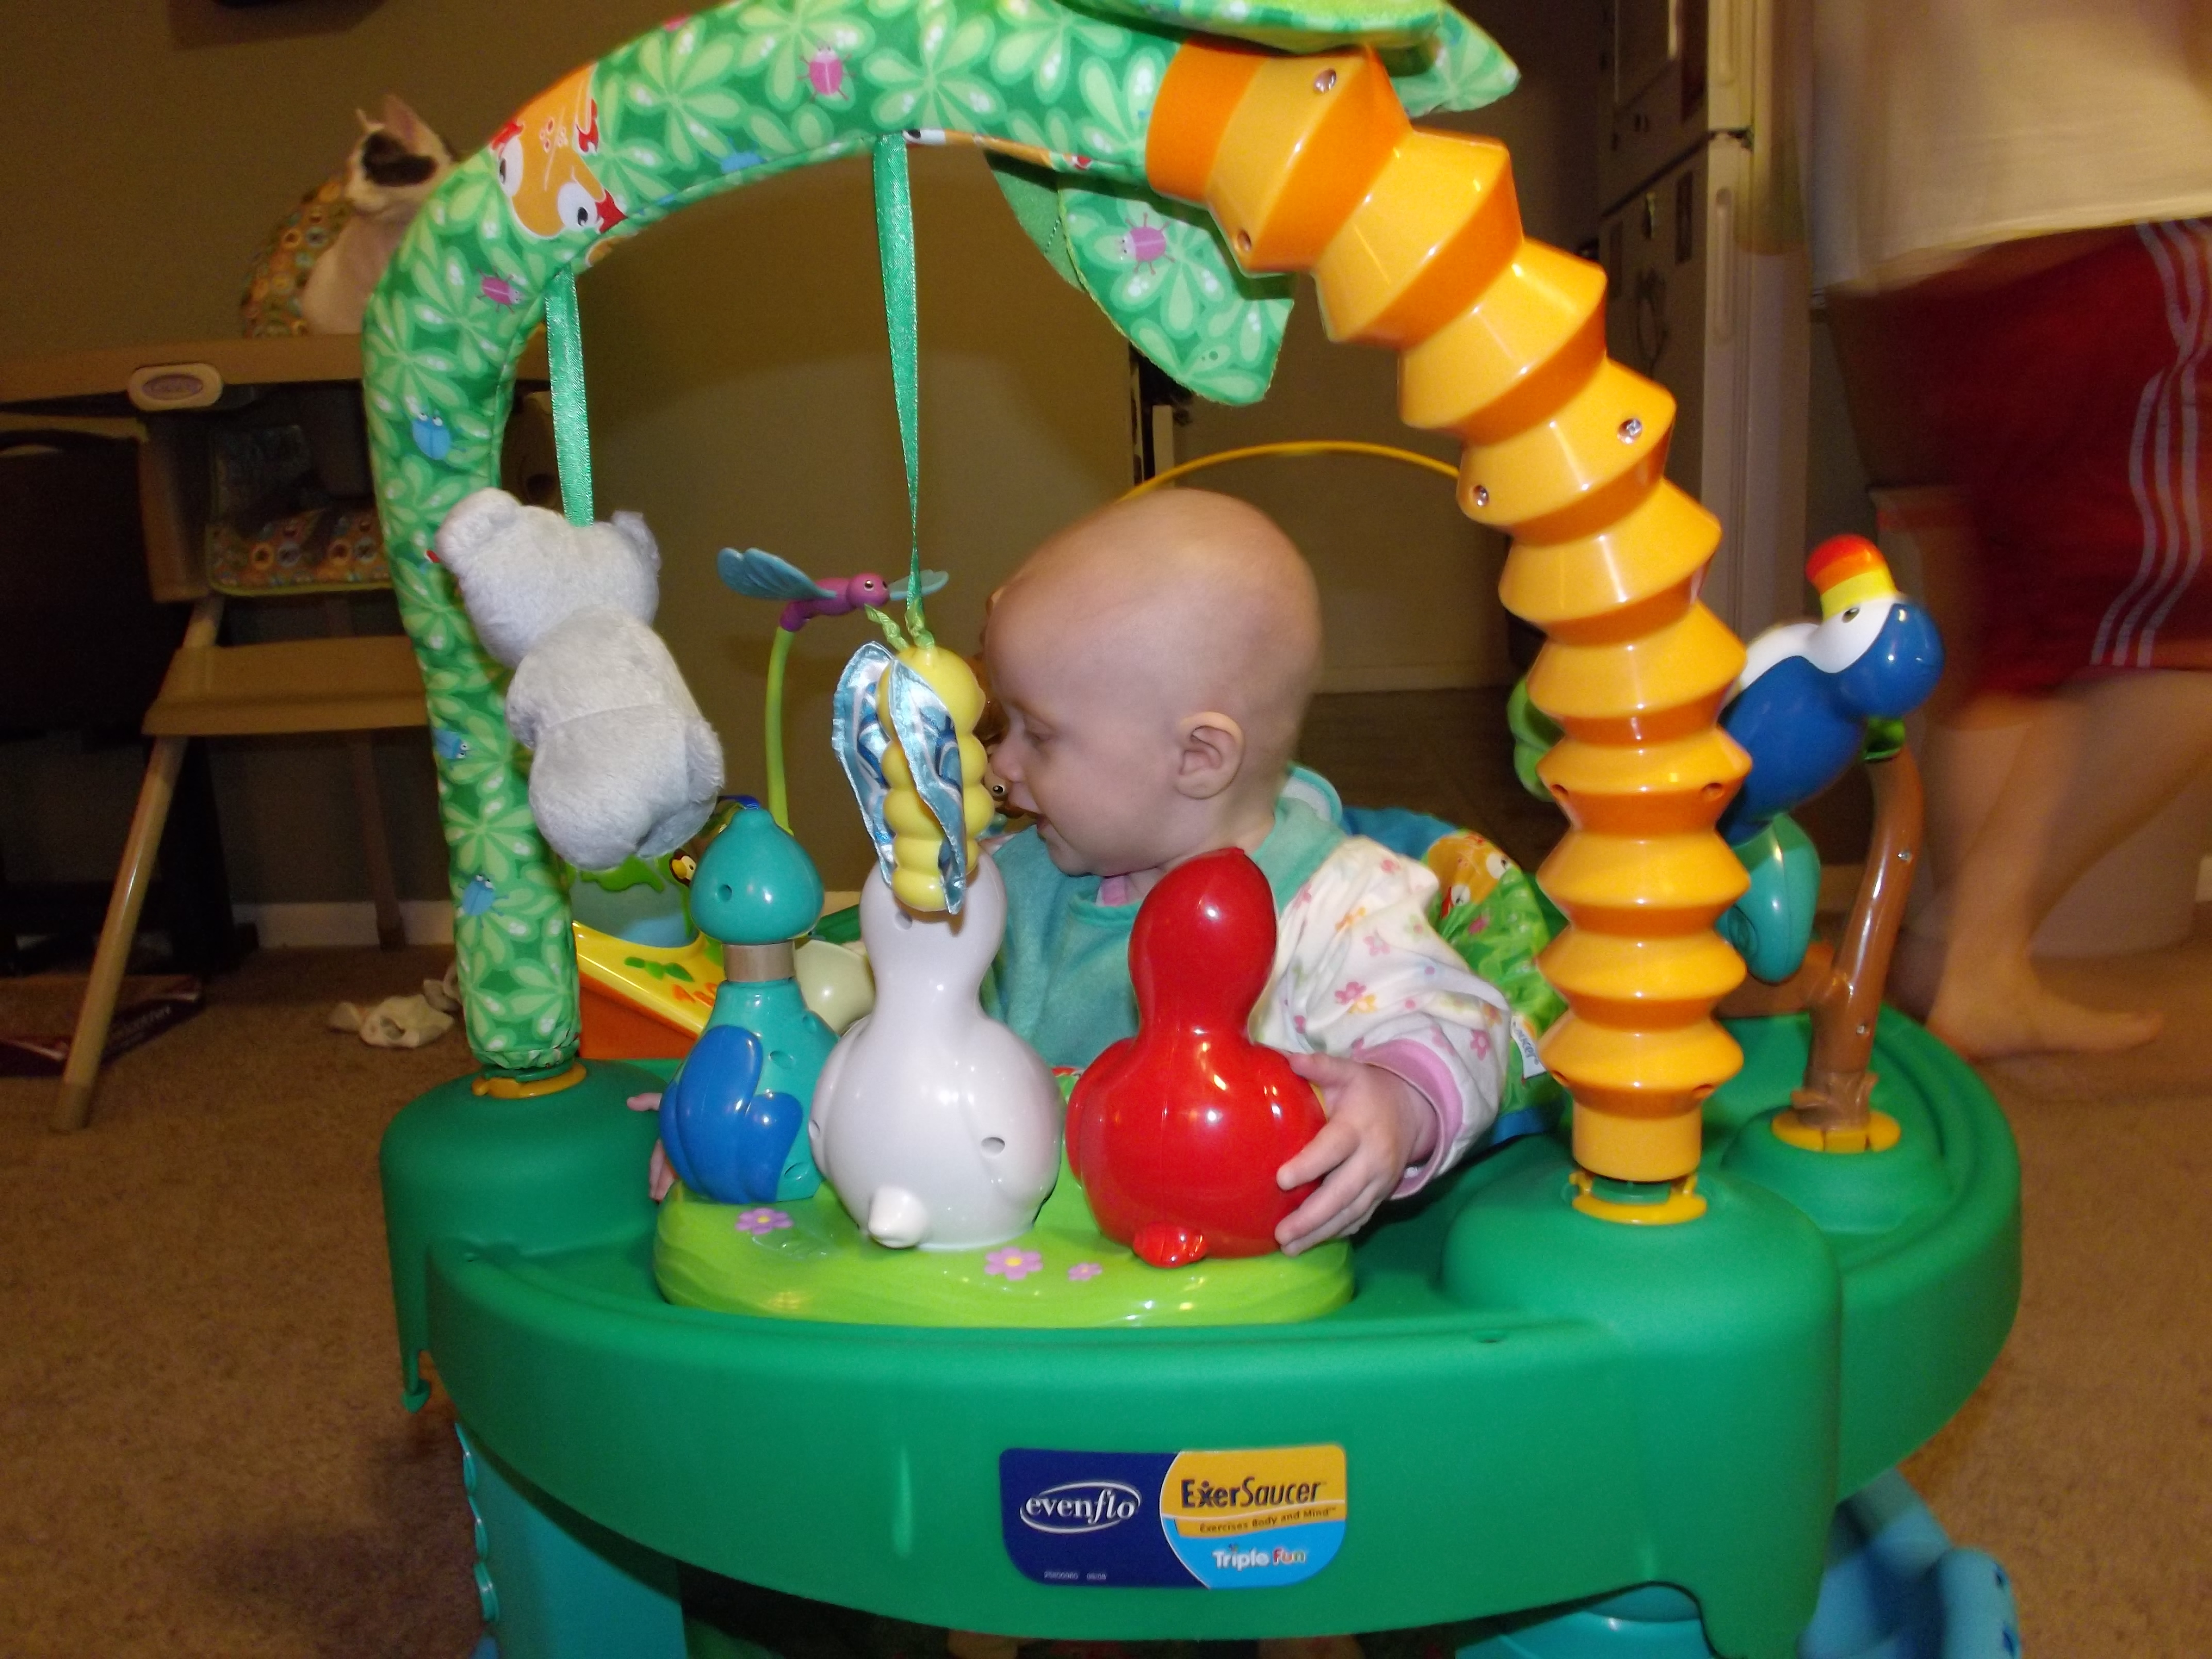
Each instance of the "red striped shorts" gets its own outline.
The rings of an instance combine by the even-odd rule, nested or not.
[[[1981,604],[1978,690],[2044,693],[2077,676],[2145,668],[2212,668],[2212,574],[2206,574],[2206,478],[2212,450],[2206,417],[2212,370],[2212,220],[2147,224],[2065,264],[1979,293],[1951,296],[1915,307],[1910,321],[1939,445],[1955,486],[1965,494],[1981,549],[1973,580]]]

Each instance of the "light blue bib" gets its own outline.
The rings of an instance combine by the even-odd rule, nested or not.
[[[1128,939],[1139,906],[1136,902],[1111,906],[1097,902],[1100,877],[1065,875],[1055,867],[1034,828],[1011,838],[994,854],[1007,891],[1008,912],[1004,941],[984,990],[984,1006],[1054,1066],[1085,1066],[1110,1043],[1135,1033],[1138,1016],[1127,960]],[[1269,883],[1278,913],[1347,836],[1303,801],[1286,796],[1277,804],[1274,826],[1254,857]]]

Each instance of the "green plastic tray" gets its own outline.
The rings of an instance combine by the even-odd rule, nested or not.
[[[419,1404],[415,1354],[428,1347],[471,1432],[549,1494],[654,1552],[782,1590],[938,1625],[1030,1636],[1198,1638],[1401,1627],[1567,1602],[1652,1581],[1689,1590],[1719,1651],[1784,1656],[1811,1613],[1833,1506],[1922,1443],[1962,1404],[2000,1349],[2018,1299],[2018,1163],[2002,1117],[1969,1067],[1893,1012],[1877,1033],[1878,1101],[1904,1127],[1898,1149],[1850,1158],[1793,1152],[1765,1127],[1805,1064],[1802,1020],[1741,1024],[1746,1070],[1709,1104],[1705,1218],[1683,1227],[1630,1228],[1586,1218],[1566,1205],[1566,1150],[1551,1139],[1519,1142],[1394,1211],[1355,1248],[1356,1295],[1337,1311],[1301,1324],[1191,1329],[975,1329],[824,1324],[672,1307],[653,1284],[653,1214],[642,1177],[655,1121],[622,1103],[652,1080],[628,1066],[596,1066],[587,1084],[532,1101],[476,1097],[462,1079],[416,1101],[394,1121],[383,1149],[386,1204],[407,1386]],[[1306,1583],[1267,1589],[1097,1589],[1044,1584],[1019,1575],[1002,1544],[1000,1453],[1010,1448],[1165,1452],[1320,1444],[1345,1449],[1350,1507],[1340,1553]]]

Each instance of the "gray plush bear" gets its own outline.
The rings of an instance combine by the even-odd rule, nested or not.
[[[649,627],[658,605],[659,548],[641,515],[628,512],[584,527],[491,488],[469,495],[446,518],[434,539],[435,556],[457,579],[468,614],[489,655],[515,670],[507,694],[507,719],[516,741],[535,751],[528,792],[533,817],[546,841],[560,856],[584,870],[606,870],[634,854],[647,859],[673,850],[702,828],[721,791],[723,755],[662,641]]]

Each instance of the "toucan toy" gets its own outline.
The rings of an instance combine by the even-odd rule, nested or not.
[[[1880,551],[1863,537],[1840,536],[1820,544],[1808,559],[1807,575],[1820,594],[1822,619],[1770,628],[1749,645],[1747,664],[1721,716],[1721,726],[1751,757],[1752,770],[1717,826],[1731,846],[1739,847],[1760,835],[1776,817],[1826,789],[1859,757],[1869,719],[1899,720],[1918,707],[1935,689],[1945,660],[1940,635],[1928,611],[1900,593]]]

